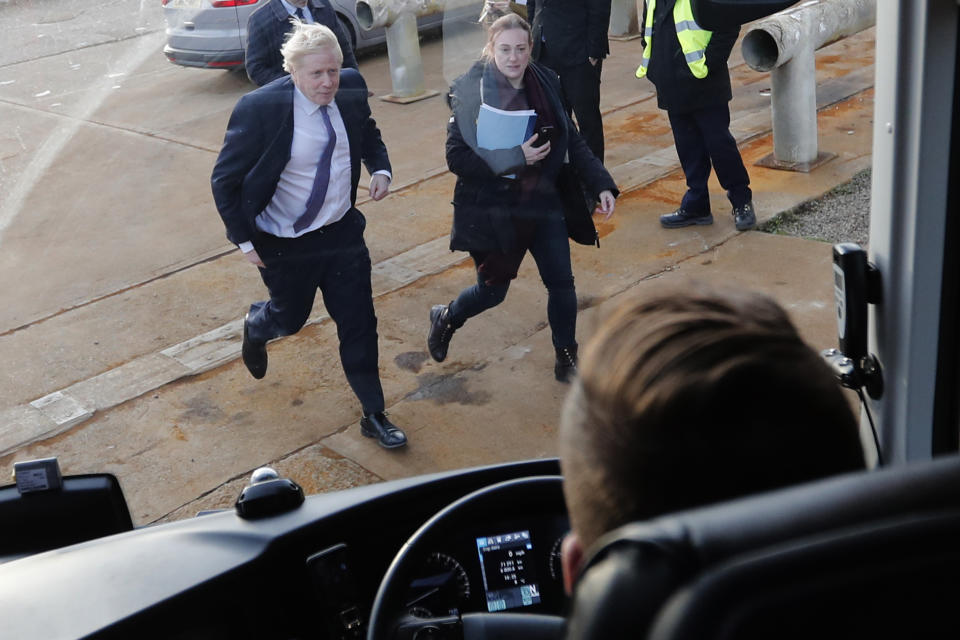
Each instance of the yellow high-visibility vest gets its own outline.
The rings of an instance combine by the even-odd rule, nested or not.
[[[689,0],[676,0],[673,11],[673,17],[678,38],[687,63],[694,77],[701,79],[709,75],[705,57],[705,50],[712,36],[712,32],[701,28],[696,22],[693,15]],[[644,32],[646,42],[641,63],[636,72],[638,79],[646,76],[652,50],[653,18],[656,0],[648,0]]]

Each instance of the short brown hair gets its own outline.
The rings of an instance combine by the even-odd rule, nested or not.
[[[612,311],[584,350],[578,376],[565,403],[560,432],[560,453],[565,479],[565,493],[573,527],[585,549],[602,534],[628,522],[865,467],[858,426],[848,400],[820,356],[803,342],[783,308],[765,295],[736,291],[715,291],[696,285],[691,291],[645,299],[634,297]]]

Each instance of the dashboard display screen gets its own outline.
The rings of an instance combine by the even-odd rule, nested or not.
[[[541,600],[539,585],[536,579],[532,552],[533,548],[529,530],[476,538],[486,600],[488,611],[493,612],[538,604]]]

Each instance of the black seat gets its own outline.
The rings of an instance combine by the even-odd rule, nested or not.
[[[849,475],[622,527],[601,539],[578,582],[567,637],[571,639],[653,638],[658,639],[763,638],[960,637],[960,617],[954,611],[960,599],[960,459],[954,457]]]
[[[133,529],[132,519],[119,483],[113,474],[102,473],[63,476],[60,489],[21,494],[15,484],[0,487],[0,562]]]

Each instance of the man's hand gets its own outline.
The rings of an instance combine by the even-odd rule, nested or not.
[[[261,268],[265,268],[265,266],[255,249],[252,250],[243,254],[246,259],[251,263],[256,266]]]
[[[374,201],[378,201],[385,197],[389,192],[390,178],[389,180],[385,174],[376,174],[371,177],[369,191],[371,197]]]
[[[613,214],[615,206],[615,198],[610,190],[605,190],[599,193],[600,202],[598,208],[598,209],[604,216],[604,221],[608,221]]]
[[[534,133],[532,137],[522,144],[521,146],[525,159],[527,165],[533,165],[540,161],[548,155],[550,151],[550,143],[546,142],[542,146],[534,147],[533,144],[539,137],[539,133]]]

